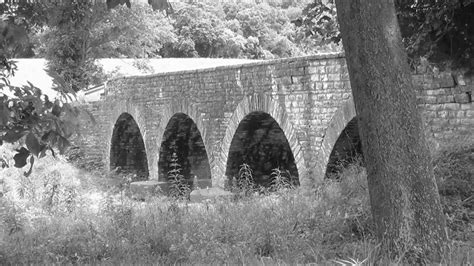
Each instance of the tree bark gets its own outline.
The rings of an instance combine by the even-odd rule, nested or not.
[[[365,160],[366,160],[371,207],[377,236],[382,245],[382,254],[388,254],[391,258],[407,256],[406,258],[439,260],[444,249],[447,239],[445,219],[442,210],[436,182],[434,178],[429,151],[426,143],[421,116],[416,103],[416,90],[412,83],[410,69],[402,42],[393,0],[336,0],[337,11],[357,115]]]

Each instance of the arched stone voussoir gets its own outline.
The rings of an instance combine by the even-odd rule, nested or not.
[[[228,120],[226,131],[220,145],[220,151],[215,159],[216,161],[212,164],[211,171],[213,171],[213,186],[224,187],[227,179],[225,175],[228,157],[232,140],[241,121],[248,115],[253,112],[263,112],[269,114],[278,124],[282,130],[288,142],[294,157],[301,185],[304,184],[307,177],[307,170],[304,157],[302,156],[303,150],[296,135],[293,125],[288,116],[284,108],[282,108],[277,100],[272,98],[271,95],[260,93],[248,95],[238,104],[232,115]]]
[[[121,115],[125,113],[130,115],[138,126],[140,133],[144,143],[145,149],[148,159],[148,169],[153,170],[153,165],[151,164],[150,155],[152,154],[150,151],[150,144],[147,137],[148,135],[148,131],[146,127],[146,118],[144,114],[146,113],[143,106],[135,104],[132,102],[124,100],[125,101],[115,101],[111,104],[106,107],[110,118],[106,126],[106,134],[107,138],[106,142],[105,159],[105,165],[108,166],[110,165],[110,154],[112,142],[113,135],[116,124]]]
[[[153,157],[153,163],[155,166],[156,179],[158,180],[158,171],[159,153],[165,131],[168,124],[174,115],[182,113],[184,114],[193,120],[201,136],[208,158],[210,165],[212,176],[212,152],[211,147],[209,144],[208,132],[203,122],[204,113],[200,112],[195,103],[193,103],[188,99],[175,99],[177,100],[172,100],[167,104],[163,106],[162,112],[159,113],[160,117],[158,117],[159,125],[156,134],[156,140],[154,144],[157,149],[156,156]]]
[[[323,180],[329,159],[330,156],[336,142],[341,133],[352,119],[356,117],[356,113],[354,103],[352,97],[350,97],[340,106],[333,116],[326,130],[318,153],[316,167],[316,174],[319,182]]]

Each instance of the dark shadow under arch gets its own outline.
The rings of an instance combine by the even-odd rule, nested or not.
[[[211,174],[207,151],[200,133],[194,121],[187,115],[183,113],[177,113],[172,116],[165,129],[163,136],[159,154],[158,171],[160,181],[168,181],[168,171],[171,169],[170,164],[174,152],[176,156],[181,167],[181,173],[187,181],[190,186],[196,185],[202,188],[211,187]],[[194,177],[196,177],[198,184],[193,184]]]
[[[358,128],[357,118],[353,117],[349,122],[338,137],[336,142],[333,147],[327,164],[325,178],[331,178],[335,176],[344,168],[348,165],[352,163],[356,160],[363,160],[363,156],[360,136]]]
[[[129,113],[124,113],[119,116],[114,127],[111,141],[110,158],[110,169],[122,173],[131,174],[133,181],[145,180],[148,178],[149,174],[147,157],[144,142],[138,126],[133,117]]]
[[[267,187],[270,186],[272,180],[271,175],[273,169],[278,168],[288,171],[291,177],[291,183],[294,185],[299,185],[298,172],[294,157],[285,134],[278,124],[267,112],[255,111],[245,116],[240,123],[232,139],[229,150],[226,169],[226,176],[231,180],[238,177],[240,166],[244,163],[248,164],[253,171],[254,180],[256,184]]]

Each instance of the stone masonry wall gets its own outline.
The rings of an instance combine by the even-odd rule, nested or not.
[[[419,87],[418,94],[418,101],[424,120],[426,132],[431,143],[435,145],[435,149],[441,146],[447,145],[459,138],[474,137],[474,106],[473,102],[474,84],[471,77],[465,77],[461,74],[441,73],[424,73],[413,75],[414,84]]]
[[[103,101],[88,106],[96,114],[97,126],[87,128],[83,143],[95,158],[101,157],[103,164],[108,168],[110,157],[110,141],[117,118],[123,113],[128,113],[134,118],[144,139],[150,175],[150,179],[158,179],[158,156],[166,125],[175,113],[184,113],[193,120],[201,134],[209,159],[213,186],[223,186],[226,180],[225,172],[231,141],[241,120],[251,112],[260,111],[270,114],[281,127],[287,138],[295,159],[300,179],[300,184],[304,186],[316,184],[323,178],[328,158],[339,135],[348,123],[355,115],[346,63],[343,54],[331,54],[266,61],[262,62],[200,70],[159,74],[147,76],[119,78],[108,82]],[[469,80],[454,79],[451,74],[414,74],[413,81],[420,88],[418,92],[428,136],[433,141],[440,144],[459,134],[472,134],[474,130],[474,109],[472,101],[473,83]]]
[[[79,135],[72,139],[72,143],[80,147],[84,155],[79,163],[80,164],[96,168],[103,168],[109,170],[109,167],[105,165],[105,160],[104,160],[106,152],[103,143],[105,141],[111,141],[112,135],[108,140],[105,134],[103,126],[109,118],[103,115],[102,106],[105,103],[98,101],[100,102],[96,102],[80,105],[83,115],[80,116],[80,122]]]

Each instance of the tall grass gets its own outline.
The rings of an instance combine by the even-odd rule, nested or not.
[[[48,264],[52,263],[105,264],[254,264],[267,265],[306,264],[310,263],[325,264],[347,261],[373,263],[378,250],[373,234],[373,226],[370,212],[365,169],[358,163],[352,164],[341,172],[338,180],[326,180],[313,194],[303,193],[299,189],[278,191],[269,195],[253,195],[239,200],[225,199],[199,204],[156,197],[145,202],[132,201],[123,193],[117,193],[111,180],[101,177],[89,176],[64,162],[48,159],[41,171],[41,162],[35,170],[36,178],[50,176],[55,166],[60,175],[59,187],[68,185],[76,191],[71,208],[60,207],[65,201],[54,201],[45,205],[48,193],[43,193],[44,187],[38,186],[35,194],[47,196],[20,199],[14,190],[9,190],[0,200],[0,264]],[[474,259],[470,242],[457,238],[451,243],[451,252],[447,255],[445,263],[458,265],[466,264]],[[472,218],[466,225],[472,225]]]
[[[356,257],[365,258],[373,245],[367,240],[366,246],[360,244],[359,238],[354,235],[351,227],[346,226],[346,222],[334,213],[323,209],[320,204],[314,203],[299,195],[286,194],[271,198],[257,198],[243,202],[220,201],[211,204],[195,206],[159,201],[141,205],[125,200],[120,203],[109,203],[104,205],[98,215],[77,211],[59,216],[44,216],[5,234],[1,248],[3,252],[0,256],[6,263],[65,263],[132,262],[169,264],[180,263],[220,264],[227,263],[249,263],[253,261],[259,261],[262,257],[287,263],[305,263],[325,261],[332,258]],[[12,215],[19,215],[13,211]],[[13,228],[11,223],[9,229]]]

